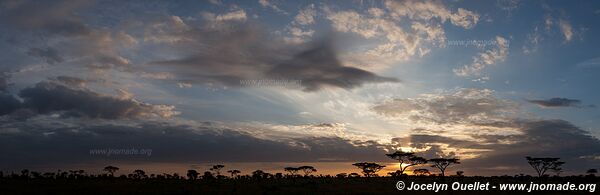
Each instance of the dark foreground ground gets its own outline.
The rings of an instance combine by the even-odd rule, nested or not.
[[[600,184],[600,177],[576,177],[534,178],[528,177],[524,178],[504,177],[413,177],[393,178],[389,177],[369,178],[361,178],[293,178],[271,179],[250,179],[192,180],[170,179],[146,179],[142,180],[115,178],[60,179],[0,179],[0,194],[100,194],[104,195],[113,194],[284,194],[288,195],[295,194],[430,194],[599,194],[599,188],[593,192],[585,191],[541,191],[529,193],[525,191],[501,191],[494,189],[487,191],[456,191],[450,190],[437,192],[429,191],[401,191],[396,188],[396,182],[401,181],[408,183],[446,183],[450,185],[454,182],[468,183],[479,182],[485,183],[490,182],[492,186],[502,183],[564,183],[568,182],[576,184],[587,183]]]

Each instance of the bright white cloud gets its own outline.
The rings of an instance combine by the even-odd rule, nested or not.
[[[477,76],[481,75],[482,70],[489,66],[503,61],[507,58],[508,54],[509,45],[509,41],[502,37],[497,36],[495,42],[496,48],[486,50],[486,51],[479,53],[473,58],[473,62],[462,67],[453,70],[456,75],[463,77],[473,76]]]
[[[295,20],[295,22],[301,25],[307,25],[312,24],[315,22],[315,18],[317,14],[314,4],[310,4],[310,5],[299,11],[298,15],[296,15]]]
[[[281,9],[276,5],[271,2],[269,1],[271,0],[260,0],[258,1],[261,6],[270,8],[279,13],[281,13],[287,15],[288,13]]]
[[[479,15],[476,13],[462,8],[458,8],[458,10],[454,13],[439,1],[414,1],[411,0],[407,1],[386,1],[386,6],[391,12],[392,17],[399,18],[407,17],[414,20],[427,20],[437,19],[441,21],[442,23],[448,20],[453,24],[468,29],[473,27],[477,23],[479,19]]]
[[[215,18],[216,21],[245,21],[247,18],[246,13],[244,10],[240,9],[240,10],[230,12],[222,14],[217,15]]]
[[[454,12],[445,7],[442,3],[435,1],[386,1],[384,9],[378,8],[369,8],[364,13],[352,10],[334,11],[328,7],[323,7],[327,19],[331,21],[333,27],[336,31],[356,34],[366,39],[377,41],[379,44],[370,48],[362,48],[357,51],[351,52],[346,55],[345,62],[350,65],[373,70],[379,70],[387,68],[396,62],[408,60],[412,57],[422,57],[431,51],[431,46],[444,47],[446,40],[445,30],[441,27],[444,22],[448,21],[454,25],[469,29],[475,26],[479,19],[479,15],[474,12],[461,8]]]
[[[559,19],[559,24],[558,24],[561,31],[564,37],[565,41],[569,42],[570,41],[572,40],[574,34],[573,29],[571,25],[567,20],[561,19],[560,21]]]

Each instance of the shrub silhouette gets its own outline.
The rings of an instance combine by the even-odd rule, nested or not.
[[[598,173],[598,170],[596,169],[590,169],[586,171],[587,174],[593,177]]]
[[[131,174],[132,178],[137,179],[143,179],[147,178],[147,176],[145,172],[145,171],[138,169],[139,170],[134,170],[132,176]]]
[[[429,170],[427,169],[421,168],[423,169],[415,169],[413,170],[413,174],[419,176],[429,176],[430,174]]]

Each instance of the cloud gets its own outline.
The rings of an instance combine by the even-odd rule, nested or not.
[[[598,164],[597,160],[583,158],[586,156],[597,156],[600,152],[600,140],[592,136],[587,132],[577,127],[566,121],[560,120],[540,120],[536,121],[527,121],[518,123],[521,127],[522,134],[507,137],[499,136],[489,138],[494,139],[501,137],[512,144],[496,144],[488,146],[492,151],[482,154],[480,157],[464,161],[464,167],[474,167],[473,171],[494,173],[494,171],[502,171],[502,169],[509,169],[504,171],[527,173],[533,174],[533,170],[527,165],[524,159],[525,156],[546,157],[554,157],[561,158],[561,160],[567,162],[564,167],[565,171],[571,174],[580,174],[589,168]]]
[[[291,78],[301,80],[305,91],[315,91],[327,86],[331,86],[348,89],[360,86],[364,83],[398,82],[398,79],[378,76],[370,72],[356,68],[343,66],[337,58],[332,46],[327,43],[319,43],[313,47],[296,55],[290,60],[284,62],[274,67],[267,73],[273,77]]]
[[[40,48],[30,48],[27,54],[35,57],[39,57],[45,59],[45,61],[49,64],[51,64],[60,63],[64,61],[62,57],[60,57],[58,53],[55,49],[51,48],[42,49]]]
[[[43,117],[36,117],[26,122],[2,121],[0,128],[5,130],[0,133],[0,151],[7,155],[0,157],[0,161],[3,167],[15,167],[77,163],[112,162],[142,162],[146,163],[157,162],[187,163],[210,162],[305,162],[330,161],[385,160],[384,150],[380,148],[378,144],[367,142],[357,142],[334,137],[316,137],[294,138],[273,140],[257,138],[247,133],[228,128],[216,127],[209,123],[174,123],[133,121],[125,122],[106,122],[98,121],[93,123],[75,122],[62,119]],[[152,156],[126,155],[93,155],[88,151],[96,149],[116,149],[133,147],[139,149],[152,149]],[[51,121],[56,121],[53,126],[47,125]]]
[[[338,59],[332,41],[327,37],[321,40],[301,45],[290,45],[281,40],[270,38],[258,29],[257,25],[231,24],[224,28],[211,26],[207,27],[190,29],[182,33],[180,39],[191,40],[187,42],[179,42],[173,47],[179,47],[198,52],[183,56],[177,59],[156,61],[151,63],[170,69],[174,74],[178,74],[180,79],[201,84],[219,84],[232,87],[241,87],[241,80],[300,80],[304,91],[314,91],[327,87],[335,87],[348,89],[360,86],[364,83],[397,82],[397,79],[378,76],[370,72],[356,68],[344,66]],[[204,47],[210,44],[210,50]]]
[[[556,157],[566,161],[565,170],[570,174],[579,174],[598,163],[599,161],[585,157],[600,155],[600,141],[586,132],[566,121],[560,120],[514,120],[511,124],[519,129],[519,133],[506,135],[500,134],[474,135],[475,141],[430,134],[414,134],[400,138],[394,138],[392,141],[406,147],[413,148],[418,154],[429,158],[442,157],[456,157],[461,158],[463,163],[454,169],[462,170],[479,175],[489,175],[526,173],[534,173],[525,160],[524,156],[547,157]]]
[[[225,21],[245,21],[247,18],[246,13],[245,11],[240,9],[240,10],[235,11],[223,14],[220,14],[215,17],[215,20],[220,22]]]
[[[411,150],[429,158],[436,157],[456,157],[461,158],[463,163],[455,169],[482,175],[512,174],[533,172],[525,161],[524,156],[557,157],[567,162],[564,170],[573,174],[579,174],[586,169],[598,163],[598,161],[587,157],[600,155],[600,140],[578,127],[564,120],[530,119],[520,117],[524,116],[515,102],[494,97],[491,90],[483,89],[458,89],[453,91],[421,95],[417,98],[398,98],[384,101],[375,105],[372,109],[379,114],[401,123],[409,123],[414,124],[413,129],[407,136],[393,138],[390,143],[405,150]],[[567,101],[561,100],[553,104],[580,105],[577,101]]]
[[[384,69],[392,65],[396,62],[408,60],[415,56],[423,56],[430,52],[430,47],[444,47],[446,40],[445,32],[441,25],[447,21],[454,25],[469,29],[476,25],[479,19],[479,15],[474,12],[461,8],[454,12],[450,10],[439,1],[386,1],[384,9],[376,8],[371,8],[365,11],[344,10],[340,11],[336,11],[328,7],[323,8],[327,19],[332,22],[332,27],[337,31],[347,33],[354,33],[366,39],[377,41],[377,45],[355,51],[349,52],[343,60],[349,63],[356,67],[367,68],[371,70],[379,70]]]
[[[581,30],[579,31],[575,30],[565,14],[564,10],[556,10],[552,8],[548,5],[544,4],[543,6],[545,13],[544,19],[545,29],[547,32],[551,32],[555,26],[563,37],[565,42],[570,42],[576,36],[581,36]]]
[[[593,58],[586,60],[583,61],[577,64],[576,67],[582,69],[593,68],[600,67],[600,58],[596,57],[598,58]]]
[[[8,75],[2,74],[0,74],[0,93],[5,92],[7,91],[10,83],[9,82]]]
[[[448,20],[454,25],[462,27],[466,29],[472,28],[477,23],[479,19],[479,15],[476,13],[462,8],[458,8],[457,12],[453,12],[444,5],[439,1],[417,1],[409,0],[407,1],[386,1],[385,5],[391,12],[392,17],[398,18],[407,17],[411,19],[418,20],[428,20],[437,19],[441,21],[442,23]]]
[[[282,10],[276,5],[271,2],[269,1],[271,0],[260,0],[258,1],[259,3],[262,7],[266,7],[270,8],[279,13],[287,15],[288,13]]]
[[[488,89],[459,89],[451,91],[435,94],[425,94],[418,98],[403,99],[399,98],[388,100],[374,105],[372,109],[379,114],[394,118],[406,118],[413,122],[444,124],[491,124],[499,122],[503,122],[510,118],[509,116],[517,111],[517,105],[509,101],[496,98],[493,95],[493,91]]]
[[[19,97],[23,99],[23,103],[10,96],[3,96],[3,108],[2,115],[10,114],[18,109],[27,109],[39,114],[61,113],[64,117],[85,117],[90,118],[113,119],[147,117],[170,117],[178,114],[173,106],[163,105],[154,105],[143,103],[129,97],[117,97],[100,94],[84,88],[75,89],[70,87],[52,82],[41,82],[32,87],[23,89],[19,93]]]
[[[473,59],[473,63],[462,66],[464,67],[453,69],[454,73],[458,76],[464,77],[473,76],[479,76],[483,70],[488,66],[493,65],[499,62],[503,62],[507,58],[509,50],[508,51],[509,45],[509,41],[502,37],[498,36],[495,38],[496,44],[496,48],[490,49],[484,52],[478,53]]]
[[[208,0],[209,3],[217,5],[221,5],[222,4],[221,0]]]
[[[70,1],[57,1],[53,2],[37,1],[21,1],[18,3],[5,4],[9,6],[3,7],[1,21],[9,24],[23,31],[40,31],[51,35],[76,36],[87,35],[91,30],[85,25],[80,17],[75,14],[76,11],[91,5],[91,1],[82,0],[74,2]]]
[[[115,67],[122,68],[131,62],[121,54],[120,49],[125,48],[130,48],[137,43],[133,37],[126,33],[113,29],[99,27],[89,24],[81,14],[76,14],[84,11],[95,3],[83,0],[75,2],[67,1],[46,2],[34,1],[22,1],[3,7],[0,23],[7,26],[7,30],[13,39],[23,40],[25,41],[15,43],[17,47],[31,48],[26,53],[31,56],[39,57],[49,64],[54,64],[66,62],[94,69],[100,68],[104,69]],[[39,39],[33,37],[39,37],[45,41],[26,41]]]
[[[551,99],[543,100],[526,100],[529,102],[537,105],[544,108],[569,107],[573,107],[577,108],[588,107],[589,106],[582,106],[582,100],[563,98],[556,97]],[[588,105],[590,106],[589,107],[593,107],[593,105]]]
[[[561,31],[564,37],[565,41],[569,42],[570,41],[572,40],[574,33],[571,25],[569,21],[562,19],[560,19],[558,24]]]
[[[71,87],[77,87],[81,88],[85,87],[88,82],[87,80],[76,77],[66,76],[59,76],[53,79],[52,80],[56,81]]]
[[[540,34],[537,26],[536,25],[533,32],[528,34],[527,33],[526,42],[523,46],[522,49],[525,54],[533,53],[537,51],[540,43],[544,40],[544,39],[541,34]]]
[[[294,22],[295,22],[301,25],[305,25],[314,24],[315,22],[315,18],[317,14],[314,4],[310,4],[303,9],[302,8],[296,16],[295,15]]]
[[[16,99],[13,95],[2,93],[0,93],[0,116],[8,114],[13,112],[20,108],[20,101]]]

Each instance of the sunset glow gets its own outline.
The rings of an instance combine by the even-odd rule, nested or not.
[[[554,157],[566,162],[562,167],[562,175],[582,175],[587,169],[600,168],[600,89],[600,37],[600,2],[596,1],[463,1],[410,0],[304,1],[265,0],[247,1],[210,0],[204,1],[87,1],[56,1],[0,0],[0,171],[7,173],[28,169],[45,171],[79,169],[102,173],[106,165],[122,167],[119,174],[143,168],[150,173],[181,173],[193,169],[203,173],[216,163],[225,165],[224,170],[239,169],[246,175],[258,169],[271,173],[284,173],[284,167],[313,166],[319,171],[310,174],[362,173],[353,163],[374,162],[386,166],[377,175],[384,176],[399,169],[399,162],[384,155],[397,151],[412,152],[425,159],[456,158],[461,162],[448,168],[447,173],[472,176],[536,174],[524,157]],[[438,173],[429,163],[408,168],[406,174],[413,175],[412,170],[422,168]]]

